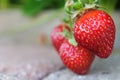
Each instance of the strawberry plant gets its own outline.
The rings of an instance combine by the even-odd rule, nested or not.
[[[115,25],[113,20],[106,10],[105,12],[104,9],[108,10],[106,8],[100,5],[99,5],[97,0],[66,0],[65,9],[66,13],[64,21],[64,24],[68,26],[70,30],[69,30],[66,28],[62,29],[64,30],[58,31],[57,33],[53,31],[51,39],[53,40],[54,34],[60,35],[60,33],[59,32],[64,36],[64,39],[61,41],[59,37],[55,40],[59,39],[57,40],[59,41],[55,44],[59,46],[58,50],[57,50],[60,56],[60,57],[65,65],[67,67],[74,72],[81,75],[86,74],[87,74],[90,68],[92,63],[94,60],[95,56],[97,56],[102,59],[106,59],[107,58],[111,55],[113,48],[115,38],[115,34],[116,30],[115,29]],[[60,42],[60,46],[59,44]],[[53,44],[54,46],[54,43]]]

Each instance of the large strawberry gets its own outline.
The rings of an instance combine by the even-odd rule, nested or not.
[[[79,18],[76,21],[74,25],[74,36],[77,42],[84,47],[95,52],[100,58],[105,58],[109,57],[110,53],[111,54],[113,47],[115,36],[115,26],[113,21],[111,17],[105,12],[101,10],[90,10],[88,11]]]
[[[75,46],[71,45],[68,41],[66,41],[61,45],[60,50],[60,56],[63,62],[66,66],[67,67],[74,72],[78,74],[84,75],[82,74],[87,74],[93,61],[95,57],[93,53],[86,49],[81,46]]]
[[[64,29],[67,29],[69,32],[69,27],[64,24],[61,24],[57,26],[57,28],[56,26],[52,32],[51,36],[51,40],[53,45],[57,51],[58,53],[59,51],[59,49],[61,45],[66,39],[64,35],[62,35],[62,31],[63,33]]]

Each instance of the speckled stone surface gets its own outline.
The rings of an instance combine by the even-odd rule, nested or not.
[[[97,58],[94,62],[88,74],[86,75],[80,76],[82,75],[77,75],[69,70],[67,69],[63,69],[63,70],[52,73],[47,77],[42,80],[120,80],[120,62],[117,60],[120,60],[120,55],[118,54],[114,54],[116,55],[112,55],[109,59],[103,60]]]
[[[0,73],[3,73],[13,75],[24,77],[28,78],[28,80],[40,80],[44,77],[53,72],[60,70],[63,66],[63,65],[60,60],[57,54],[53,48],[54,47],[48,46],[44,46],[22,45],[2,45],[4,46],[0,46]]]
[[[28,80],[28,79],[22,76],[11,75],[7,74],[0,73],[0,80]]]

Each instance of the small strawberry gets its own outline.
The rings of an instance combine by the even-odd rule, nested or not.
[[[54,29],[51,35],[51,40],[53,45],[57,51],[58,53],[59,51],[59,49],[62,43],[66,40],[65,36],[64,36],[61,34],[64,30],[64,28],[68,30],[69,30],[69,27],[64,24],[61,24],[56,27]]]
[[[113,21],[111,17],[105,12],[101,10],[90,10],[88,11],[79,18],[76,21],[74,25],[74,36],[77,42],[84,47],[95,52],[97,55],[98,56],[101,58],[105,58],[109,57],[112,51],[115,37],[115,26]]]
[[[90,67],[95,57],[95,55],[93,53],[86,49],[81,46],[75,46],[71,45],[68,41],[66,41],[61,45],[60,50],[60,56],[63,62],[66,66],[67,67],[74,72],[78,74],[79,74],[83,75],[88,73]]]

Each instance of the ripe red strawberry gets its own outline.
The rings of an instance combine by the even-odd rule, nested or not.
[[[109,57],[112,51],[115,37],[115,26],[113,21],[111,17],[105,12],[101,10],[91,10],[89,11],[84,14],[79,18],[76,21],[74,25],[74,36],[77,42],[84,47],[93,51],[101,58],[105,58]]]
[[[61,45],[60,50],[60,56],[63,62],[66,66],[67,67],[74,72],[78,74],[85,75],[83,74],[87,74],[93,61],[95,57],[95,55],[93,53],[86,49],[81,46],[75,46],[71,45],[68,41],[66,41]]]
[[[62,35],[61,33],[62,33],[64,28],[68,30],[69,30],[69,27],[64,24],[61,24],[56,27],[54,29],[51,35],[51,40],[53,45],[57,51],[58,53],[59,51],[59,49],[62,43],[66,40],[65,36]]]

